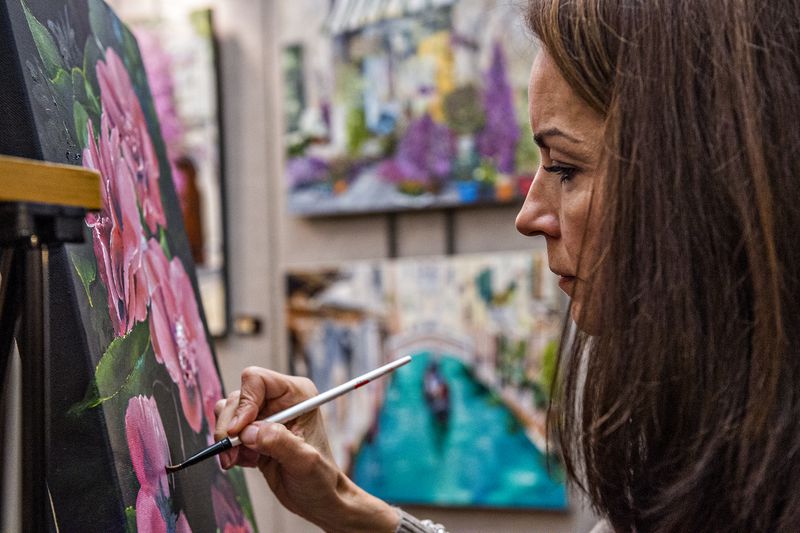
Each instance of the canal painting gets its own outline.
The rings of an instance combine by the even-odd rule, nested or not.
[[[395,504],[461,507],[529,508],[563,510],[567,507],[565,480],[554,446],[546,440],[545,420],[565,304],[543,252],[533,252],[349,263],[328,268],[294,269],[287,274],[287,315],[291,372],[309,376],[322,391],[398,357],[414,355],[412,363],[361,391],[342,397],[322,408],[337,463],[364,489]]]

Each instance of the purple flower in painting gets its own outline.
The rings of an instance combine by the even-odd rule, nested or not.
[[[452,161],[455,155],[455,141],[451,132],[447,127],[437,123],[426,113],[423,117],[412,122],[406,130],[399,144],[395,158],[382,164],[379,172],[387,181],[398,183],[405,181],[413,181],[431,184],[445,180],[450,174],[452,167]]]
[[[119,130],[121,155],[130,167],[135,181],[136,191],[144,219],[151,232],[155,232],[158,225],[165,226],[166,222],[158,183],[160,175],[158,159],[147,126],[143,112],[127,71],[122,61],[112,48],[107,48],[105,60],[98,60],[96,67],[96,72],[101,91],[101,103],[104,113],[108,116],[111,127]]]
[[[252,529],[245,517],[240,506],[232,492],[232,488],[229,483],[225,483],[220,491],[219,484],[212,485],[211,490],[212,503],[217,527],[223,533],[251,533]]]
[[[493,50],[492,62],[485,76],[485,86],[483,95],[485,114],[485,126],[479,133],[477,137],[477,148],[481,156],[495,160],[499,172],[510,173],[514,171],[516,145],[520,136],[520,132],[516,119],[516,114],[514,109],[513,94],[508,78],[506,68],[506,62],[503,50],[499,43],[495,43]]]
[[[148,296],[143,261],[143,231],[137,206],[133,178],[129,166],[119,158],[121,140],[118,131],[110,126],[107,115],[103,114],[101,118],[100,134],[96,143],[92,122],[87,122],[88,134],[87,147],[83,153],[83,165],[99,171],[101,175],[101,191],[103,210],[98,214],[88,214],[85,221],[92,230],[94,251],[97,260],[100,277],[107,290],[109,312],[115,335],[120,336],[128,333],[136,322],[146,320]]]
[[[192,532],[184,513],[175,514],[170,507],[170,492],[165,468],[170,462],[169,448],[164,429],[155,401],[152,397],[136,396],[129,400],[125,416],[125,427],[128,446],[134,471],[140,486],[136,502],[137,530],[144,532],[162,532],[173,531],[179,533],[187,533]]]
[[[286,167],[286,175],[291,189],[297,189],[323,182],[330,176],[330,168],[328,163],[321,159],[314,157],[295,157],[288,161]]]
[[[155,355],[158,362],[164,364],[172,380],[178,386],[184,415],[190,427],[197,432],[201,430],[203,415],[207,418],[209,430],[213,428],[214,418],[214,404],[221,396],[221,387],[198,308],[192,284],[180,260],[176,257],[170,261],[157,241],[151,238],[146,245],[145,262],[151,304],[150,329]]]

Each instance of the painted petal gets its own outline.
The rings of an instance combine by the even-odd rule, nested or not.
[[[138,532],[143,533],[167,533],[167,525],[157,504],[156,499],[150,491],[143,488],[138,492],[136,503],[136,523]]]
[[[87,217],[87,222],[93,230],[94,251],[101,279],[106,288],[109,312],[115,334],[119,336],[128,333],[136,322],[145,320],[148,295],[139,285],[143,282],[141,258],[141,249],[143,234],[131,176],[124,164],[120,164],[119,139],[117,131],[110,126],[106,112],[102,114],[99,139],[95,142],[93,125],[88,122],[87,147],[84,151],[84,165],[99,170],[102,178],[102,196],[104,209],[99,216]]]
[[[132,463],[138,480],[142,488],[147,488],[156,493],[166,492],[168,487],[165,467],[170,462],[169,450],[165,432],[155,400],[151,397],[135,396],[129,400],[125,418],[126,435]]]
[[[173,382],[178,385],[183,412],[190,427],[196,432],[201,431],[203,418],[203,400],[199,386],[197,356],[198,340],[205,344],[205,349],[209,350],[196,307],[196,297],[190,281],[179,259],[174,257],[169,263],[160,245],[152,238],[148,243],[145,261],[151,295],[151,309],[150,328],[153,345],[157,360],[165,366]]]

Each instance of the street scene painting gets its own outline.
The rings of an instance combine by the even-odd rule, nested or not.
[[[351,263],[330,268],[294,269],[287,276],[287,318],[292,372],[309,376],[322,391],[396,358],[411,354],[414,360],[388,377],[322,407],[337,462],[358,484],[371,493],[394,503],[459,507],[566,509],[567,503],[563,474],[556,452],[546,435],[545,418],[561,331],[564,302],[543,252],[534,252]]]
[[[495,0],[441,0],[433,2],[369,2],[333,0],[328,11],[320,10],[317,1],[300,1],[297,11],[307,10],[303,28],[317,28],[285,44],[282,55],[285,146],[285,176],[289,211],[307,216],[454,207],[481,204],[513,204],[525,197],[539,160],[528,125],[526,99],[529,68],[536,49],[513,3]]]

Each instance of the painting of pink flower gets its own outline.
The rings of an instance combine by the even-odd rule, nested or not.
[[[235,497],[229,483],[219,483],[211,486],[211,491],[212,503],[217,526],[219,531],[223,533],[251,533],[252,529],[245,517],[240,506]]]
[[[191,531],[184,513],[175,514],[170,505],[170,492],[165,467],[170,461],[168,444],[162,421],[155,401],[152,397],[136,396],[129,400],[125,416],[125,431],[133,468],[140,486],[136,502],[136,520],[138,532],[169,532],[187,533]]]
[[[159,186],[160,169],[157,156],[138,97],[135,92],[128,73],[121,59],[112,48],[107,48],[105,55],[105,61],[99,60],[96,65],[96,73],[101,93],[101,103],[103,111],[108,116],[111,126],[119,131],[120,138],[121,155],[129,166],[135,182],[136,192],[144,219],[151,232],[155,233],[159,225],[165,228],[166,222]]]
[[[128,166],[119,157],[121,140],[118,130],[110,125],[106,113],[101,116],[100,136],[96,142],[91,121],[87,123],[88,134],[87,147],[83,153],[83,166],[100,171],[101,177],[101,195],[104,209],[98,214],[93,213],[86,216],[87,225],[92,229],[94,253],[97,260],[100,277],[107,290],[109,312],[115,335],[120,336],[130,332],[134,324],[146,318],[148,296],[143,261],[143,230],[136,202],[133,177]]]
[[[150,239],[147,244],[145,261],[151,305],[150,326],[151,337],[157,361],[165,366],[172,380],[178,386],[184,414],[189,426],[196,432],[200,432],[204,413],[209,422],[209,428],[213,428],[213,405],[221,396],[221,388],[199,311],[193,286],[181,262],[177,257],[169,261],[156,239]]]

